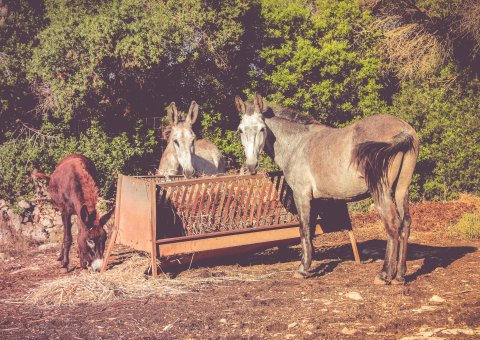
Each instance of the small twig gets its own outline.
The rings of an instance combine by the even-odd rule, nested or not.
[[[174,322],[167,325],[163,328],[162,332],[165,332],[171,329],[176,322],[179,321],[179,318],[174,321]]]
[[[21,328],[15,327],[14,328],[0,329],[0,331],[9,331],[14,330],[18,330]]]
[[[161,266],[158,266],[158,267],[166,279],[170,279],[169,278],[163,270]]]
[[[189,265],[188,270],[190,270],[193,260],[194,259],[195,253],[193,253],[191,257],[191,260]]]
[[[443,294],[446,296],[451,296],[460,295],[466,293],[472,292],[476,290],[472,289],[470,290],[466,290],[458,292],[453,292]]]

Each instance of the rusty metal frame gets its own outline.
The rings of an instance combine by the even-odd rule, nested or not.
[[[171,180],[157,176],[128,176],[119,174],[117,182],[116,204],[114,228],[110,237],[101,271],[106,269],[114,243],[119,243],[150,254],[152,276],[157,277],[157,259],[164,259],[174,255],[195,254],[195,259],[207,258],[230,253],[237,253],[245,251],[254,251],[282,244],[298,244],[300,237],[298,220],[292,220],[298,216],[288,213],[291,222],[279,223],[278,215],[284,207],[280,199],[285,190],[283,177],[271,177],[272,181],[267,191],[264,174],[256,175],[226,175],[193,179],[175,178]],[[188,212],[201,212],[207,192],[217,192],[213,198],[213,205],[209,200],[205,205],[207,214],[211,212],[223,222],[230,215],[234,223],[238,223],[245,219],[252,218],[255,210],[258,226],[176,237],[157,238],[157,192],[160,188],[172,193],[177,190],[173,201]],[[360,259],[353,231],[349,230],[348,234],[356,262],[360,263]],[[215,204],[218,199],[219,191],[225,181],[225,191],[221,198],[220,207],[216,209]],[[318,224],[315,228],[315,236],[324,233]],[[242,205],[248,204],[251,196],[253,205],[242,211]],[[232,196],[239,195],[240,199],[231,204]],[[252,186],[259,184],[255,194],[251,194]],[[195,193],[194,197],[181,197],[188,202],[180,202],[179,196],[190,196]],[[180,204],[191,203],[192,199],[194,206],[185,207]],[[212,184],[210,188],[205,185],[201,196],[200,191],[204,184]],[[186,195],[187,186],[191,186],[190,194]],[[250,189],[245,183],[251,183]],[[182,195],[180,195],[180,190],[183,185]],[[223,204],[226,197],[227,205]],[[249,190],[248,196],[244,191]],[[268,191],[268,198],[264,195]]]

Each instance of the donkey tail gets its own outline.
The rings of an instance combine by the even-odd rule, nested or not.
[[[50,180],[50,176],[49,176],[44,173],[40,172],[36,169],[34,169],[31,174],[32,178],[37,179],[43,179],[48,181]]]
[[[416,152],[418,145],[418,139],[413,135],[407,132],[403,131],[393,137],[391,142],[380,142],[370,141],[359,144],[355,149],[354,154],[354,162],[359,170],[364,173],[368,188],[374,198],[380,197],[383,191],[382,189],[387,185],[388,179],[388,169],[395,156],[399,153]]]

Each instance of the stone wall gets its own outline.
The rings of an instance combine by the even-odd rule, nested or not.
[[[47,243],[59,242],[63,236],[63,226],[61,217],[58,211],[45,199],[37,199],[32,201],[28,201],[22,200],[13,205],[9,205],[5,200],[0,200],[0,245],[4,245],[21,239],[33,245],[39,245]]]

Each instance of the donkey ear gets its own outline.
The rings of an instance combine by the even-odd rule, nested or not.
[[[188,114],[186,118],[186,122],[192,125],[194,124],[198,116],[198,108],[199,108],[198,104],[194,101],[192,101],[189,109]]]
[[[235,98],[235,104],[237,109],[239,113],[243,115],[246,114],[246,108],[245,104],[238,94]]]
[[[175,125],[177,124],[178,120],[178,113],[175,102],[171,102],[167,109],[167,113],[169,120],[170,124]]]
[[[262,97],[259,93],[256,93],[255,99],[254,101],[255,111],[259,111],[257,112],[262,113],[264,110],[263,98]]]
[[[115,210],[115,207],[111,209],[111,210],[101,217],[99,222],[100,226],[103,226],[108,222],[112,215]]]
[[[92,227],[89,224],[90,217],[86,204],[82,205],[80,212],[80,216],[81,220],[86,227],[88,228]]]

